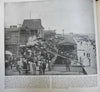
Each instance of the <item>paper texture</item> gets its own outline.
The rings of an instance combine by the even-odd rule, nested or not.
[[[96,2],[96,6],[97,16],[97,25],[98,35],[98,39],[100,39],[99,36],[100,38],[100,31],[99,33],[100,29],[100,21],[99,23],[100,17],[100,0],[99,0]],[[99,44],[100,47],[100,40],[98,40]],[[100,53],[100,49],[99,47],[99,51]]]
[[[98,21],[100,15],[99,10],[100,12],[100,1],[97,2],[95,6],[95,0],[61,0],[63,1],[57,0],[33,0],[29,1],[21,0],[17,1],[13,0],[1,1],[0,2],[1,12],[2,12],[0,17],[1,21],[0,29],[2,30],[0,34],[1,39],[0,40],[1,43],[0,50],[2,53],[0,57],[1,58],[0,75],[0,90],[7,92],[39,92],[43,91],[43,92],[47,91],[68,92],[87,92],[89,91],[94,92],[99,92],[99,58],[98,50],[100,53],[100,49],[98,47],[100,43],[97,38],[100,34],[97,30],[100,30]]]

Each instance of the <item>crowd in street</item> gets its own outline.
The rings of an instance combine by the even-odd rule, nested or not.
[[[70,65],[74,65],[80,63],[80,65],[85,66],[91,66],[92,62],[95,61],[96,51],[95,41],[88,39],[82,39],[78,38],[77,40],[76,38],[77,48],[75,49],[76,51],[76,53],[74,53],[74,50],[70,49],[73,47],[68,48],[68,50],[61,50],[64,49],[60,47],[60,49],[59,49],[57,44],[55,40],[57,40],[58,39],[53,40],[49,39],[50,40],[37,39],[36,44],[32,45],[28,45],[21,47],[20,47],[19,51],[19,55],[18,57],[14,56],[13,55],[8,58],[6,55],[5,60],[5,65],[6,69],[13,69],[11,68],[15,67],[19,74],[20,75],[45,75],[46,73],[46,71],[51,71],[53,68],[54,64],[57,61],[53,62],[53,59],[57,59],[56,58],[55,56],[60,56],[61,58],[59,59],[58,57],[57,60],[58,60],[57,62],[63,62],[66,66],[66,71],[70,71]],[[92,55],[91,52],[93,52],[93,50],[95,55]],[[76,60],[75,62],[73,61]],[[59,43],[59,40],[58,41]]]
[[[47,41],[39,40],[38,42],[38,46],[37,44],[33,46],[29,46],[21,47],[20,50],[20,57],[19,57],[16,58],[12,57],[8,60],[10,61],[6,60],[6,68],[11,67],[11,70],[14,65],[19,73],[20,74],[24,74],[22,73],[27,74],[31,74],[36,75],[36,71],[39,71],[39,75],[44,75],[45,73],[46,68],[48,71],[52,71],[51,70],[53,66],[53,64],[52,59],[53,59],[55,55],[50,52],[57,53],[56,51],[57,50],[53,48],[56,47],[53,45],[56,45],[52,43],[55,43],[51,40]]]

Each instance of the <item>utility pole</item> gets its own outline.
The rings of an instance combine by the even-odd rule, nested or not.
[[[32,16],[31,15],[32,11],[31,13],[32,4],[30,3],[28,4],[30,5],[29,12],[29,18],[30,20]]]

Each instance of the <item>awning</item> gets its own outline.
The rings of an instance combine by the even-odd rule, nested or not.
[[[6,56],[7,55],[11,55],[12,57],[12,52],[8,51],[5,51]]]
[[[77,45],[74,39],[72,39],[74,38],[69,35],[66,35],[63,40],[58,43],[58,45]]]

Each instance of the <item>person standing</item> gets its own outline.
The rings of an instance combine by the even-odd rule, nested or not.
[[[29,65],[30,63],[30,72],[32,75],[36,75],[36,64],[32,61],[30,61]]]
[[[71,61],[68,59],[65,60],[66,67],[66,71],[70,72],[68,71],[70,71],[70,67]]]
[[[42,75],[43,73],[43,68],[42,61],[39,66],[39,75]]]
[[[88,52],[87,54],[87,59],[88,57]]]
[[[45,60],[42,65],[43,65],[43,75],[45,75],[46,64]]]
[[[8,63],[10,62],[6,59],[5,62],[5,68],[7,69],[9,65]]]
[[[84,55],[85,57],[85,53],[84,51]]]
[[[48,71],[51,71],[51,65],[50,67],[51,63],[50,65],[51,61],[49,59],[48,64]]]
[[[13,61],[13,57],[11,55],[10,61],[10,65],[12,71]]]
[[[17,63],[18,67],[17,69],[18,69],[19,74],[22,74],[22,69],[23,65],[22,60],[23,59],[19,58]]]
[[[33,75],[36,75],[36,63],[34,61],[32,67],[33,65]]]
[[[89,62],[89,66],[91,66],[91,60],[92,59],[88,58]]]
[[[33,62],[31,61],[29,62],[30,68],[30,74],[34,75],[33,74]]]

